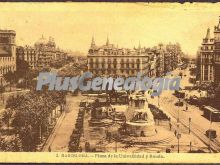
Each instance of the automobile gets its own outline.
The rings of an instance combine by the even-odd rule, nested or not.
[[[85,108],[87,104],[87,102],[85,101],[81,101],[79,106]]]
[[[17,88],[16,91],[22,91],[22,89],[21,88]]]
[[[188,90],[193,90],[193,86],[185,86],[185,88],[183,89]]]
[[[198,97],[194,95],[195,96],[190,96],[188,103],[195,105],[199,105],[200,103],[199,98]]]
[[[208,129],[206,132],[206,136],[211,138],[212,139],[216,138],[217,136],[216,130],[212,129]]]

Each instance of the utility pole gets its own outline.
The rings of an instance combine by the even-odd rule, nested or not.
[[[178,129],[177,133],[178,147],[178,154],[180,149],[179,141],[181,137],[181,135],[179,129],[179,123],[177,123],[177,131]]]
[[[178,147],[178,154],[179,152],[180,147],[179,144],[179,140],[181,137],[180,130],[179,126],[180,128],[180,124],[179,113],[179,109],[180,109],[178,106],[178,112],[177,125],[177,133]],[[179,106],[180,104],[180,97],[179,99]],[[179,96],[180,96],[180,95],[179,94]]]
[[[212,112],[210,112],[210,122],[209,135],[209,151],[211,154],[211,131],[212,117]]]
[[[189,135],[191,131],[190,125],[191,127],[190,123],[191,125],[191,117],[189,117]]]

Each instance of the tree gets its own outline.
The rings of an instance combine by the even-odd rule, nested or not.
[[[48,135],[48,125],[49,119],[53,110],[58,105],[64,102],[65,98],[65,93],[61,93],[52,91],[49,92],[45,90],[44,92],[38,92],[34,91],[30,92],[27,94],[22,96],[12,97],[9,100],[6,106],[9,109],[14,110],[12,125],[15,129],[17,133],[18,133],[21,140],[23,150],[26,151],[35,151],[38,143],[41,142],[42,137],[45,136],[44,137]]]
[[[215,92],[215,99],[213,99],[213,104],[218,110],[220,106],[220,85],[219,83],[218,87],[214,88],[216,89]]]
[[[17,69],[16,73],[19,78],[24,78],[24,76],[25,76],[28,71],[29,73],[30,68],[29,64],[27,64],[29,63],[23,60],[17,59],[16,63],[17,61]]]
[[[0,91],[3,104],[4,104],[4,97],[3,93],[5,92],[5,88],[2,86],[0,86]]]
[[[7,126],[9,131],[10,126],[10,122],[13,112],[11,109],[8,109],[4,111],[2,115],[2,119],[1,119]]]
[[[11,86],[13,82],[15,79],[15,74],[12,72],[10,71],[5,74],[3,76],[6,81],[10,83],[10,92],[11,90]]]
[[[22,146],[21,141],[19,137],[20,136],[13,135],[12,136],[8,136],[7,139],[2,137],[0,137],[0,151],[10,151],[17,152],[22,151]]]

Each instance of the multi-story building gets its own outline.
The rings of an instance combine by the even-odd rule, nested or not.
[[[178,63],[182,62],[181,61],[181,58],[182,52],[179,44],[178,43],[176,44],[168,44],[166,47],[167,53],[169,53],[169,56],[171,57],[169,57],[171,61],[170,66],[170,70],[173,70],[177,68]]]
[[[42,36],[35,44],[34,46],[39,55],[38,56],[38,67],[48,67],[50,63],[54,60],[55,60],[56,56],[56,45],[53,38],[49,37],[49,40],[48,40]]]
[[[147,75],[148,77],[150,66],[150,62],[149,64],[150,57],[150,53],[143,48],[141,48],[140,43],[138,48],[131,49],[125,48],[118,48],[118,46],[114,46],[113,44],[110,44],[108,38],[107,39],[106,44],[102,46],[96,46],[94,39],[93,37],[92,40],[90,48],[88,52],[88,70],[94,74],[94,75],[123,76],[127,77],[132,75],[136,76],[139,71],[142,75]]]
[[[219,84],[220,80],[220,18],[219,16],[219,21],[218,25],[214,27],[214,78],[215,82],[218,82]]]
[[[67,57],[67,53],[66,53],[58,48],[56,50],[55,56],[55,60],[60,60],[68,58]]]
[[[25,47],[20,46],[18,47],[17,47],[16,51],[17,61],[21,60],[22,61],[26,61],[31,69],[36,69],[38,66],[38,55],[39,55],[35,48],[29,46],[25,46]],[[17,66],[18,68],[19,70],[19,65]]]
[[[201,76],[200,78],[202,82],[213,82],[214,80],[214,40],[210,35],[210,29],[207,29],[207,33],[205,38],[203,40],[200,52],[201,67],[200,70]]]
[[[218,25],[214,27],[214,38],[212,38],[210,33],[210,29],[208,28],[206,35],[206,36],[203,40],[202,45],[200,48],[198,56],[200,59],[200,63],[199,61],[200,66],[197,66],[201,68],[199,68],[200,78],[200,82],[220,82],[220,18],[219,21]]]
[[[195,64],[196,66],[196,80],[199,81],[200,80],[201,70],[201,56],[200,58],[201,54],[201,51],[200,53],[201,47],[199,47],[196,55],[196,60]]]
[[[166,51],[164,55],[164,72],[165,74],[172,71],[171,62],[172,64],[171,54]]]
[[[105,45],[101,46],[96,46],[94,39],[93,37],[91,44],[88,54],[88,70],[92,72],[93,74],[98,75],[107,75],[126,76],[124,77],[136,75],[139,71],[142,75],[150,77],[159,77],[173,70],[177,67],[177,64],[181,62],[181,56],[182,52],[179,44],[170,44],[166,46],[162,44],[152,48],[142,48],[139,43],[138,48],[129,49],[127,48],[117,48],[119,47],[112,44],[110,44],[108,38]]]
[[[53,38],[50,37],[49,40],[48,40],[42,36],[35,44],[33,47],[29,46],[25,46],[23,47],[21,46],[17,47],[17,51],[16,53],[17,59],[25,61],[28,63],[31,69],[42,68],[50,66],[50,63],[55,60],[59,60],[66,59],[67,55],[68,54],[58,48],[56,48],[56,45]]]
[[[163,44],[159,44],[158,46],[153,47],[151,51],[153,52],[153,60],[152,58],[154,65],[152,66],[150,67],[153,67],[154,66],[155,74],[156,77],[159,77],[164,75],[164,57],[166,50],[164,48]]]
[[[0,30],[0,85],[6,84],[5,83],[3,76],[5,74],[10,71],[14,72],[16,69],[16,45],[15,40],[16,36],[16,32],[12,30]]]

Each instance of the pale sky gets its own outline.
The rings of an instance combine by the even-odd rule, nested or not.
[[[89,47],[91,42],[92,35],[94,35],[95,41],[97,45],[104,45],[108,34],[110,42],[121,47],[126,47],[130,48],[137,47],[140,40],[141,46],[150,47],[154,46],[161,42],[166,43],[173,42],[171,43],[179,42],[181,45],[184,52],[194,56],[197,50],[200,45],[202,40],[205,36],[207,28],[210,27],[212,32],[215,25],[218,24],[220,13],[220,3],[212,4],[187,3],[183,5],[176,3],[170,4],[132,3],[68,3],[0,3],[0,29],[12,29],[16,31],[17,35],[16,40],[18,45],[32,45],[40,38],[42,34],[46,37],[53,36],[57,44],[60,48],[87,53]]]

